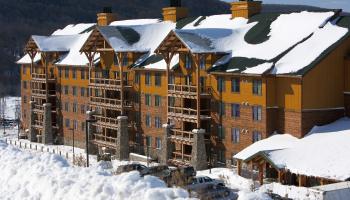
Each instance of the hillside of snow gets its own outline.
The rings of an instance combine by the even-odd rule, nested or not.
[[[21,200],[32,199],[41,199],[45,200],[66,199],[84,200],[89,199],[99,200],[116,199],[132,199],[157,200],[184,199],[188,198],[188,193],[182,189],[172,188],[167,188],[164,182],[157,178],[152,176],[140,177],[138,172],[132,172],[114,176],[100,166],[88,168],[75,167],[70,165],[65,159],[57,155],[46,153],[34,153],[20,150],[5,143],[4,141],[0,140],[0,195],[1,199]]]

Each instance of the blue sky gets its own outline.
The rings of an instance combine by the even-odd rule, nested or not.
[[[340,8],[344,10],[342,11],[350,12],[350,0],[261,0],[264,2],[262,3],[277,4],[289,4],[304,5],[308,5],[320,7],[329,8]],[[222,0],[227,2],[231,2],[234,0]]]

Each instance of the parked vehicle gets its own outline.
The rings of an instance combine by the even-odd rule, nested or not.
[[[148,168],[145,166],[141,164],[135,163],[134,164],[122,165],[118,167],[116,172],[117,174],[133,171],[139,171],[141,175],[142,176],[148,173]]]
[[[213,189],[211,188],[215,189],[219,187],[224,187],[225,185],[223,181],[221,180],[219,180],[213,179],[207,176],[198,176],[193,178],[192,178],[189,184],[186,188],[190,190],[201,190]]]

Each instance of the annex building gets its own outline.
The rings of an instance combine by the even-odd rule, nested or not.
[[[163,9],[161,19],[118,20],[109,8],[98,14],[97,23],[69,25],[48,36],[31,36],[25,47],[26,55],[17,62],[21,65],[22,97],[22,129],[27,132],[29,140],[36,142],[72,145],[74,129],[76,145],[85,147],[86,111],[94,109],[96,122],[90,124],[89,142],[99,152],[105,148],[120,159],[127,159],[130,152],[149,155],[160,162],[175,165],[191,165],[198,169],[207,168],[209,161],[215,165],[233,165],[232,156],[253,143],[277,133],[287,133],[297,138],[303,138],[314,126],[328,124],[350,113],[350,39],[349,35],[350,17],[343,16],[341,10],[320,10],[285,13],[261,13],[262,4],[258,1],[234,1],[228,14],[192,17],[186,8],[181,6],[181,1],[171,1],[170,6]]]

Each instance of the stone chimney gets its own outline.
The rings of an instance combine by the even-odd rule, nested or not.
[[[252,16],[261,12],[262,4],[262,2],[260,1],[248,0],[238,0],[240,1],[233,2],[231,3],[232,19],[239,17],[242,17],[248,19]]]
[[[97,14],[97,25],[100,26],[106,26],[110,24],[112,22],[116,20],[116,15],[112,13],[112,8],[110,7],[104,7],[102,12]]]
[[[184,7],[182,7],[181,2],[181,0],[170,0],[170,4],[169,7],[163,8],[163,17],[164,21],[169,21],[176,22],[181,19],[186,18],[188,15],[188,9]]]

